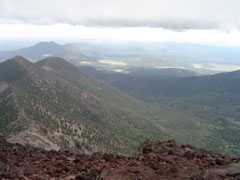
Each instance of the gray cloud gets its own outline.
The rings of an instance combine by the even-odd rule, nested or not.
[[[192,29],[214,29],[219,27],[219,25],[215,22],[206,22],[194,21],[186,19],[180,19],[182,20],[174,19],[151,19],[147,20],[135,19],[110,19],[112,18],[105,19],[101,19],[95,18],[97,19],[89,19],[85,25],[89,26],[106,27],[151,27],[156,28],[161,27],[161,28],[177,30]]]
[[[0,0],[0,23],[4,23],[13,24],[17,23],[30,24],[49,24],[64,23],[74,25],[79,25],[99,27],[157,27],[176,30],[195,29],[225,29],[240,28],[240,13],[239,9],[240,5],[240,0]]]

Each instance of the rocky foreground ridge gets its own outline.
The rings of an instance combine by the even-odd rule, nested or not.
[[[120,155],[97,153],[91,155],[77,154],[67,151],[48,151],[35,148],[29,145],[25,146],[18,144],[12,144],[0,137],[0,179],[31,180],[44,180],[48,179],[53,180],[63,179],[70,180],[141,180],[188,180],[223,180],[240,179],[240,167],[239,158],[232,156],[228,156],[221,154],[216,154],[210,151],[194,147],[191,145],[186,145],[178,146],[174,140],[166,141],[163,142],[147,140],[140,145],[139,150],[135,157],[128,157]]]

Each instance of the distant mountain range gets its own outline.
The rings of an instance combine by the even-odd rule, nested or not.
[[[85,60],[90,60],[92,59],[84,55],[77,50],[67,45],[60,45],[52,41],[50,42],[41,42],[36,44],[36,45],[20,49],[9,51],[4,51],[0,52],[0,61],[2,61],[17,55],[20,55],[25,57],[33,61],[37,61],[48,57],[57,56],[68,59],[68,61],[69,61],[75,64],[78,64],[80,60],[84,61]]]
[[[212,74],[220,72],[238,70],[240,67],[239,58],[240,60],[240,47],[216,46],[206,46],[197,44],[185,43],[176,43],[138,42],[101,42],[89,41],[77,43],[70,43],[61,45],[52,41],[50,42],[41,42],[29,47],[8,51],[0,51],[0,62],[17,55],[23,56],[34,62],[48,57],[55,56],[61,57],[77,66],[82,65],[90,65],[96,68],[99,68],[103,70],[110,70],[112,71],[129,69],[134,71],[134,69],[140,70],[139,68],[157,70],[161,68],[180,69],[190,70],[202,74]]]

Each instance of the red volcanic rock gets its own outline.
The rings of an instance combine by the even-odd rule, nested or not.
[[[198,153],[200,154],[197,154],[197,158],[203,159],[205,157],[202,153]]]
[[[103,157],[103,159],[110,162],[114,162],[115,160],[115,155],[111,154],[104,154]]]
[[[215,160],[216,164],[220,165],[224,165],[225,163],[223,159],[221,158],[216,158]]]
[[[239,179],[240,171],[239,158],[226,156],[221,154],[215,154],[209,151],[193,147],[192,145],[186,145],[178,146],[174,140],[166,141],[152,141],[149,139],[142,143],[139,148],[139,152],[136,154],[136,158],[132,157],[128,157],[120,155],[95,153],[91,155],[77,154],[67,151],[43,151],[33,147],[29,146],[26,148],[19,144],[11,144],[0,138],[0,179],[16,179],[23,180],[27,179],[32,180],[58,180],[62,179],[71,180],[129,180],[173,180],[171,179],[180,180],[235,180]]]
[[[185,152],[184,154],[184,158],[185,157],[189,159],[193,159],[194,157],[194,156],[193,152],[187,151],[189,152]]]
[[[169,172],[174,174],[178,173],[178,168],[174,166],[170,168],[169,171]]]

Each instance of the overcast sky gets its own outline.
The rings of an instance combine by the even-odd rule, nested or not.
[[[203,43],[224,44],[240,44],[240,0],[0,0],[0,39],[44,39],[48,40],[63,39],[88,39],[111,40],[164,41],[179,41]]]

